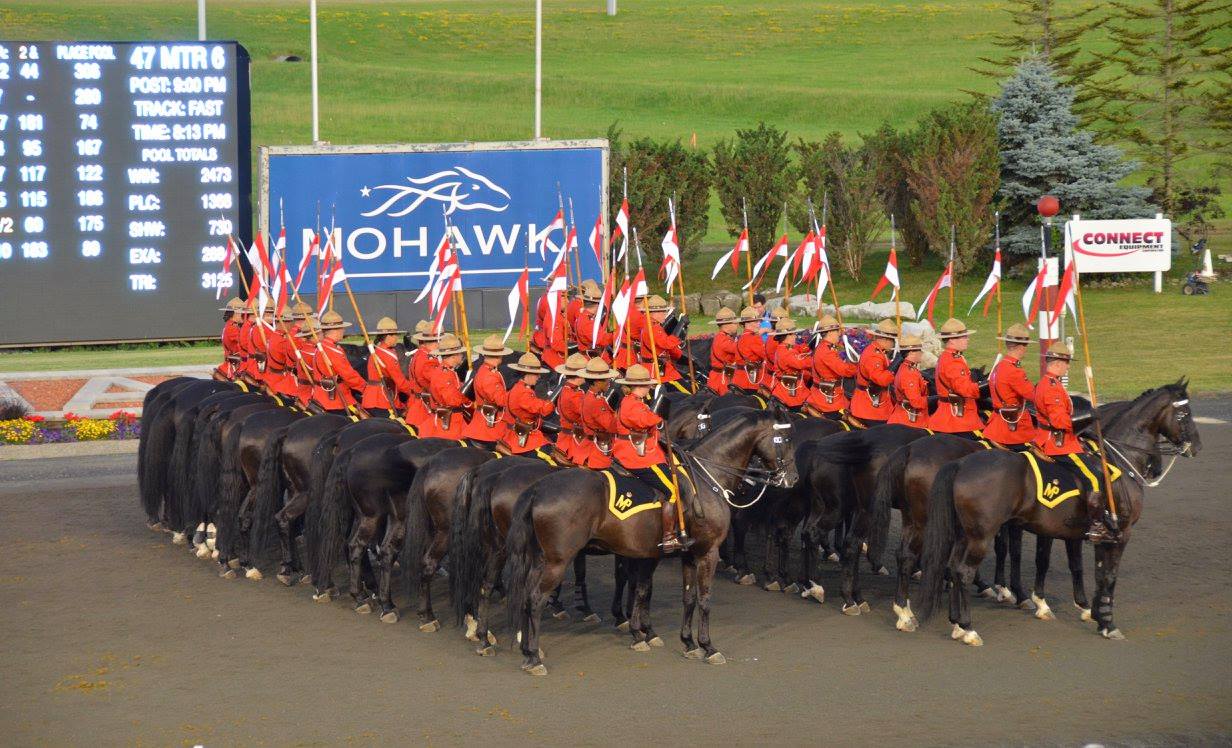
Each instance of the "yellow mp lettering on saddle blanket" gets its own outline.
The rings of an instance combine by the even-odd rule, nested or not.
[[[643,511],[661,508],[664,494],[671,496],[672,490],[671,480],[659,467],[652,467],[656,477],[662,485],[662,494],[636,476],[619,474],[609,470],[599,471],[606,480],[608,497],[607,506],[610,513],[618,519],[623,521]],[[676,469],[678,483],[692,485],[691,479],[678,463]]]
[[[1044,463],[1046,467],[1041,470],[1041,461],[1036,455],[1030,452],[1023,453],[1030,466],[1035,480],[1037,502],[1050,509],[1055,508],[1067,500],[1081,494],[1081,487],[1077,484],[1077,480],[1069,470],[1056,463]],[[1057,459],[1073,461],[1092,491],[1099,491],[1099,480],[1077,454],[1069,454]],[[1113,483],[1120,477],[1121,472],[1116,466],[1109,464],[1109,477]],[[1046,480],[1044,474],[1045,469],[1051,476]]]

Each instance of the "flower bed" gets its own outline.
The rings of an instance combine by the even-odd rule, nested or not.
[[[67,412],[62,423],[49,424],[43,416],[31,415],[16,419],[0,420],[0,444],[24,445],[106,440],[138,439],[140,432],[140,425],[135,414],[119,409],[105,418],[85,418]]]

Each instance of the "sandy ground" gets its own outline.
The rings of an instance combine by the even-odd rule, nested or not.
[[[1232,424],[1203,424],[1204,451],[1148,494],[1148,507],[1124,558],[1116,618],[1129,641],[1105,642],[1072,609],[1062,548],[1055,548],[1049,591],[1059,620],[1041,623],[1025,612],[977,600],[972,615],[987,645],[977,650],[951,641],[943,618],[912,635],[894,630],[888,578],[869,582],[872,613],[855,619],[839,615],[836,595],[823,606],[721,580],[716,589],[712,634],[731,662],[719,667],[683,659],[674,633],[679,617],[679,565],[661,566],[653,609],[656,627],[669,646],[640,655],[608,624],[544,623],[548,678],[525,677],[508,648],[495,658],[477,658],[455,628],[420,634],[409,618],[392,626],[356,614],[345,603],[314,604],[306,588],[285,589],[273,581],[220,580],[211,566],[145,528],[136,501],[133,454],[0,462],[0,630],[4,637],[0,695],[0,729],[4,744],[202,744],[507,743],[840,744],[1159,744],[1232,742],[1232,592],[1225,572],[1231,525],[1227,503]],[[605,610],[610,592],[610,559],[592,561],[592,594]],[[1232,402],[1196,403],[1195,412],[1232,421]],[[822,582],[834,589],[838,571],[827,563]],[[1027,541],[1026,574],[1032,574],[1033,544]]]

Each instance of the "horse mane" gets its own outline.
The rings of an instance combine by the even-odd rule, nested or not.
[[[1141,430],[1141,421],[1142,411],[1160,395],[1165,393],[1170,399],[1187,393],[1188,380],[1183,377],[1176,382],[1162,385],[1145,390],[1130,402],[1124,411],[1112,418],[1106,426],[1111,430],[1127,424],[1129,429],[1136,431]]]

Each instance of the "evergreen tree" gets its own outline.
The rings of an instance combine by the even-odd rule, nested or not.
[[[715,190],[730,234],[735,239],[743,229],[745,208],[747,208],[750,249],[756,258],[768,251],[777,237],[784,206],[795,188],[795,173],[790,167],[790,150],[785,132],[761,122],[756,128],[737,130],[735,141],[724,140],[715,145],[713,156],[713,178]]]
[[[1075,90],[1059,83],[1051,66],[1040,57],[1024,60],[1007,80],[990,106],[999,119],[997,127],[1001,161],[1001,185],[998,195],[1002,208],[1002,246],[1009,254],[1034,255],[1039,252],[1039,236],[1034,203],[1045,193],[1057,196],[1065,216],[1076,212],[1088,218],[1124,218],[1153,216],[1158,210],[1148,202],[1148,188],[1123,186],[1119,183],[1136,169],[1136,164],[1124,160],[1118,148],[1094,144],[1092,133],[1078,128],[1078,119],[1072,110]]]
[[[994,36],[994,43],[1006,53],[1001,59],[979,58],[990,67],[976,72],[999,78],[1003,77],[1026,57],[1039,56],[1051,63],[1058,76],[1065,84],[1078,87],[1081,82],[1098,69],[1098,60],[1088,54],[1083,54],[1082,41],[1103,22],[1094,12],[1099,5],[1093,4],[1070,12],[1060,11],[1058,0],[1014,0],[1008,11],[1012,20],[1011,32]]]
[[[1183,200],[1186,194],[1193,195],[1200,177],[1182,169],[1191,158],[1217,150],[1222,139],[1211,125],[1212,103],[1219,92],[1218,80],[1232,71],[1230,48],[1217,41],[1216,33],[1227,27],[1232,7],[1221,0],[1150,0],[1144,3],[1111,2],[1112,12],[1106,24],[1113,47],[1111,52],[1096,54],[1108,73],[1092,80],[1088,87],[1092,94],[1091,113],[1106,126],[1110,138],[1126,144],[1130,154],[1141,161],[1156,202],[1176,221],[1194,220],[1193,207],[1204,202]],[[1186,202],[1192,212],[1184,214]]]

